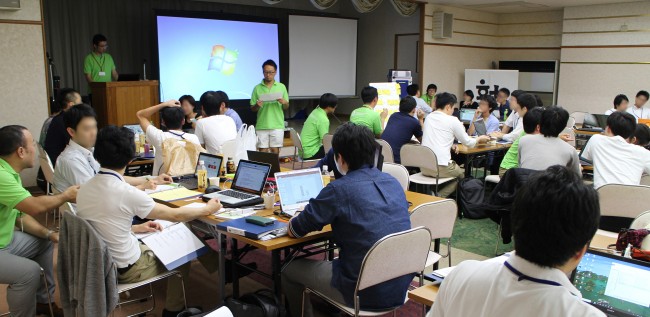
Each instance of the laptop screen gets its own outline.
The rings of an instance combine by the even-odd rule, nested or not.
[[[221,167],[223,159],[223,157],[206,153],[200,153],[198,160],[199,162],[203,160],[207,171],[208,178],[219,177]],[[196,167],[195,173],[198,171],[198,161]]]
[[[233,182],[232,188],[235,189],[255,193],[261,193],[263,189],[271,167],[270,164],[265,163],[261,163],[243,160],[240,160]]]
[[[281,203],[282,211],[286,212],[293,216],[296,210],[301,210],[308,203],[311,198],[315,198],[323,188],[323,182],[320,170],[316,168],[287,172],[276,173],[275,176]]]
[[[584,301],[607,313],[611,316],[650,316],[650,269],[650,264],[609,254],[588,250],[573,274],[572,279],[574,286],[581,292]]]
[[[476,110],[472,109],[461,109],[460,112],[460,120],[463,121],[469,122],[470,121],[473,119],[476,112]]]
[[[138,134],[142,134],[143,132],[143,131],[140,125],[138,124],[134,125],[124,125],[123,127],[130,129],[133,133],[137,135]]]

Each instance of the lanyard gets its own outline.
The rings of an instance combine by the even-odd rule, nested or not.
[[[181,139],[185,140],[184,135],[185,133],[184,132],[181,134],[179,134],[175,133],[170,130],[171,131],[166,131],[169,133],[176,136],[181,138]]]
[[[94,52],[93,54],[92,52],[91,54],[93,58],[97,64],[99,67],[100,65],[100,71],[103,71],[103,68],[105,60],[105,56],[103,53],[101,59],[101,65],[95,56]]]
[[[99,171],[98,174],[107,175],[111,175],[117,178],[121,181],[122,181],[122,179],[118,174],[110,172]]]
[[[504,262],[504,264],[511,272],[517,276],[518,276],[518,281],[525,280],[527,280],[536,283],[549,285],[556,286],[560,286],[562,285],[554,281],[545,280],[543,279],[539,279],[532,277],[526,275],[517,270],[513,267],[507,262]]]

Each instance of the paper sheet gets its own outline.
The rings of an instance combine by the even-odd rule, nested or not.
[[[161,185],[157,185],[156,187],[157,188],[153,190],[151,189],[147,189],[146,188],[145,193],[149,195],[151,194],[165,191],[179,188],[179,185],[177,184],[172,183],[172,184]]]
[[[259,95],[259,100],[263,101],[264,102],[271,101],[275,101],[283,97],[283,93],[281,92],[274,92],[272,93],[267,93]]]
[[[241,209],[237,208],[238,209],[226,209],[224,210],[214,214],[216,217],[224,219],[231,220],[237,219],[253,215],[258,211],[252,208]]]
[[[194,235],[186,225],[182,223],[178,223],[160,232],[150,235],[142,240],[154,253],[167,269],[171,270],[196,258],[207,251],[207,247]]]
[[[172,222],[164,220],[152,220],[157,223],[158,223],[163,227],[163,231],[172,226],[173,225],[177,224],[177,222]],[[158,233],[156,232],[148,232],[146,233],[133,233],[133,234],[138,240],[142,240],[144,238],[153,234]]]
[[[206,203],[198,203],[194,202],[196,203],[192,203],[184,206],[184,207],[189,208],[202,208],[206,206]]]
[[[200,196],[202,193],[181,187],[181,188],[174,189],[155,193],[148,195],[152,198],[162,201],[168,202],[185,199],[187,198]]]

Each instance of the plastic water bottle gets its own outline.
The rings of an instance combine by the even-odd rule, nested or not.
[[[323,165],[321,175],[322,175],[323,183],[324,187],[328,185],[330,182],[330,177],[327,165]]]
[[[198,187],[199,191],[203,191],[207,188],[208,184],[207,170],[205,166],[204,161],[199,161],[199,167],[197,171],[197,175]]]

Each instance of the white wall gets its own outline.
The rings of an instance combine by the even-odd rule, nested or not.
[[[22,0],[21,4],[23,8],[17,11],[0,11],[0,70],[0,97],[4,101],[0,106],[0,126],[12,124],[18,124],[27,127],[37,139],[43,122],[48,114],[48,108],[45,59],[43,36],[43,26],[40,0]],[[23,185],[27,187],[34,185],[38,166],[21,173]]]

